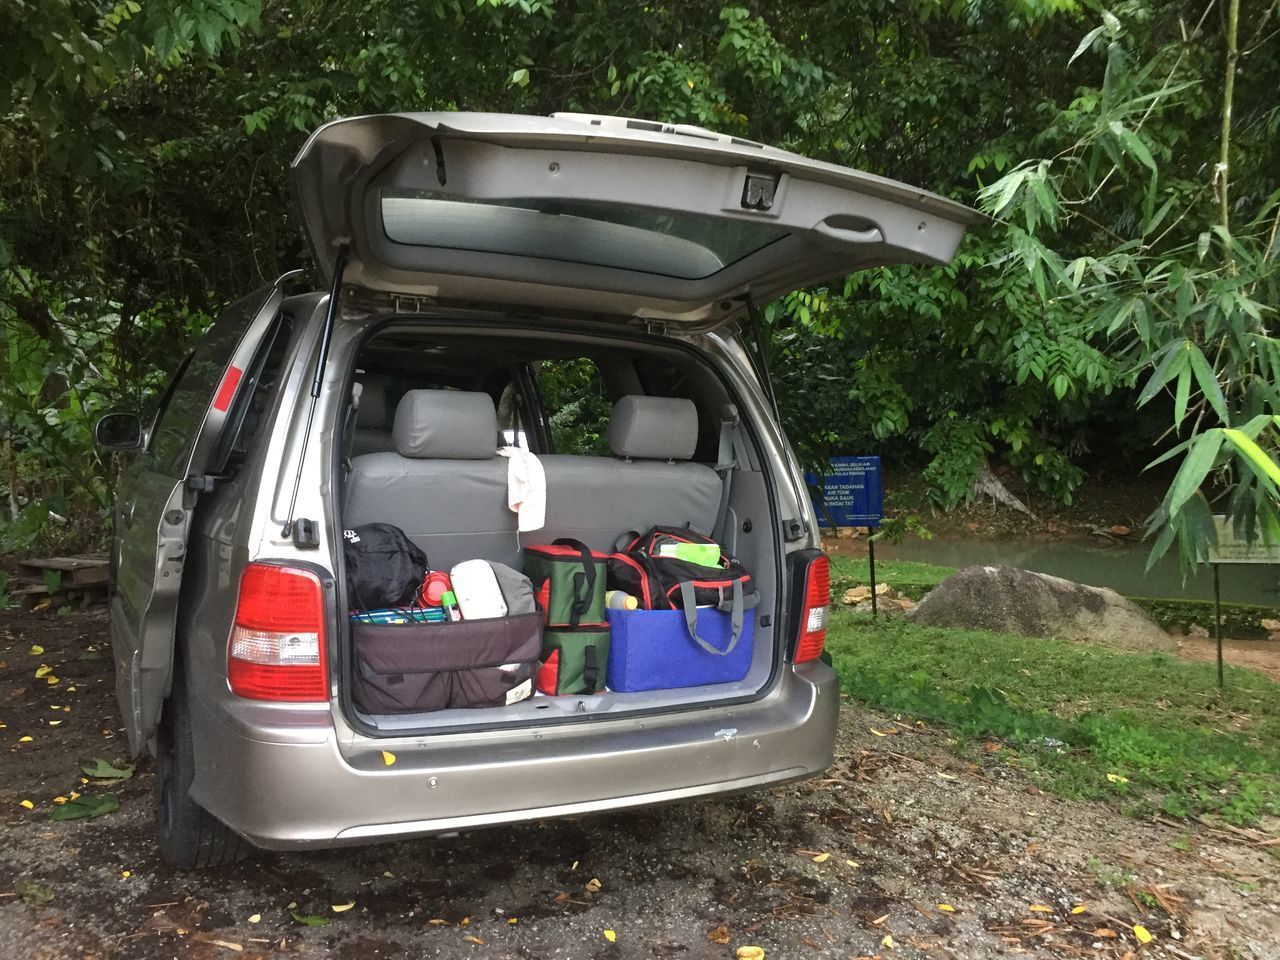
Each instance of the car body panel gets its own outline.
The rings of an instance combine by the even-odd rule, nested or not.
[[[336,846],[373,840],[446,832],[562,815],[584,814],[752,788],[814,775],[831,763],[839,705],[838,681],[830,666],[817,662],[790,668],[770,696],[750,704],[643,719],[606,720],[540,729],[370,742],[364,738],[341,743],[322,708],[253,704],[224,694],[218,702],[195,702],[196,753],[203,759],[191,792],[194,799],[257,845],[273,850]],[[397,762],[388,768],[380,751],[393,751]]]
[[[585,311],[604,317],[645,317],[711,327],[741,312],[748,296],[761,303],[792,289],[869,267],[911,262],[948,263],[967,225],[980,217],[966,206],[894,181],[702,130],[614,118],[488,114],[422,113],[377,115],[336,120],[316,130],[293,161],[294,184],[313,254],[329,280],[339,248],[349,249],[344,282],[353,291],[450,303],[470,302]]]
[[[114,585],[111,598],[110,635],[116,666],[117,694],[132,754],[139,755],[152,739],[170,688],[175,637],[191,517],[197,493],[189,481],[202,475],[218,441],[244,372],[278,312],[282,292],[278,283],[264,287],[230,307],[200,342],[184,366],[167,405],[147,436],[147,447],[126,472],[116,506],[113,552]]]

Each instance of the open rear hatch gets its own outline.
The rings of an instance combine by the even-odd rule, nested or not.
[[[462,302],[677,321],[699,328],[714,326],[741,311],[748,296],[757,302],[861,268],[903,263],[947,263],[967,226],[980,216],[961,204],[905,184],[697,128],[621,118],[566,114],[543,117],[477,113],[380,114],[339,120],[317,129],[293,161],[293,178],[309,241],[329,281],[340,249],[347,248],[343,290],[358,299],[424,305]]]

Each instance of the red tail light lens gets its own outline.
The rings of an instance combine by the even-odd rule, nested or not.
[[[329,699],[325,644],[323,587],[318,576],[307,570],[252,562],[246,567],[241,580],[235,620],[229,643],[227,674],[232,692],[243,698],[273,701],[323,701]]]
[[[820,554],[808,564],[805,574],[804,603],[800,613],[799,634],[793,660],[798,663],[814,660],[822,655],[825,644],[830,593],[830,574],[828,557]]]

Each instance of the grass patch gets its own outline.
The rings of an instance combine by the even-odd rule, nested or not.
[[[916,561],[879,560],[876,565],[876,579],[882,583],[888,583],[902,594],[917,600],[955,572],[955,568]],[[851,587],[861,584],[870,584],[868,559],[843,556],[830,556],[833,595],[838,603],[840,594]]]
[[[834,608],[827,643],[845,691],[863,703],[941,724],[971,743],[995,736],[1010,746],[994,756],[1027,768],[1045,788],[1069,797],[1110,799],[1137,814],[1158,808],[1177,817],[1216,812],[1232,823],[1249,823],[1266,813],[1280,813],[1280,685],[1250,670],[1229,667],[1226,690],[1218,692],[1214,665],[1185,662],[1164,654],[1124,653],[1062,641],[917,626],[901,620],[880,620]]]

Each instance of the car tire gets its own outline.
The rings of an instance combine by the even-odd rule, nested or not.
[[[189,794],[195,771],[190,712],[180,664],[175,664],[174,687],[166,704],[157,736],[155,795],[155,807],[160,853],[165,862],[176,869],[185,870],[225,865],[244,859],[253,849],[245,840],[194,801]]]

